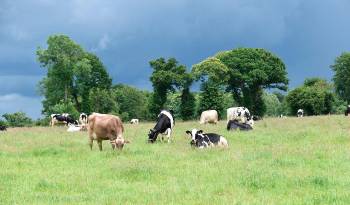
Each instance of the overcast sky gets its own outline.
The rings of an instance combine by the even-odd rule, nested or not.
[[[48,36],[54,34],[66,34],[87,50],[96,53],[101,59],[113,78],[114,83],[126,83],[144,89],[150,89],[149,76],[151,72],[148,61],[160,57],[174,57],[189,68],[194,64],[220,51],[240,47],[255,47],[267,49],[279,56],[286,63],[290,82],[290,88],[300,85],[306,77],[318,76],[331,80],[332,72],[329,67],[342,52],[350,50],[350,29],[349,25],[350,13],[350,0],[344,0],[207,0],[78,0],[0,0],[0,115],[6,112],[24,111],[34,118],[40,117],[41,105],[41,98],[37,93],[37,83],[45,74],[45,69],[41,68],[36,60],[35,52],[38,46],[45,47]]]

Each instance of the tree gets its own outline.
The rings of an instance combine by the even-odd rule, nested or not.
[[[336,93],[338,94],[341,99],[345,101],[346,101],[348,105],[350,102],[350,77],[349,79],[350,73],[350,54],[349,52],[345,52],[335,59],[335,61],[334,65],[331,65],[332,70],[335,72],[333,79]]]
[[[32,119],[27,116],[26,115],[24,112],[14,112],[16,113],[9,114],[7,113],[2,115],[2,116],[6,121],[9,126],[14,127],[19,127],[32,126],[33,124],[33,123]]]
[[[289,92],[286,98],[292,114],[296,113],[299,108],[304,109],[304,112],[308,115],[314,115],[327,114],[331,112],[332,110],[334,100],[334,96],[332,92],[332,88],[330,84],[328,84],[326,80],[318,78],[312,78],[310,79],[306,79],[303,86],[297,88]]]
[[[98,57],[83,50],[82,47],[73,41],[68,36],[62,35],[54,35],[49,37],[47,41],[48,47],[45,49],[39,47],[37,50],[37,57],[41,66],[47,69],[47,75],[39,84],[39,88],[41,93],[45,98],[43,102],[43,113],[49,114],[49,108],[63,101],[64,103],[73,102],[75,107],[79,111],[90,112],[88,98],[90,90],[94,87],[97,87],[103,89],[110,89],[111,85],[111,79],[103,65],[98,58]]]
[[[123,120],[129,120],[132,118],[144,119],[148,119],[148,115],[149,115],[147,107],[148,105],[148,96],[150,95],[148,92],[139,90],[136,88],[126,85],[120,84],[113,86],[113,91],[115,95],[115,100],[118,104],[121,112],[120,114]]]
[[[224,91],[223,93],[224,86],[228,79],[228,69],[219,59],[215,58],[209,58],[193,66],[192,73],[195,79],[202,82],[200,87],[201,91],[200,96],[200,100],[198,112],[200,113],[205,110],[213,109],[218,111],[219,115],[223,115],[224,106],[223,108],[224,95]]]
[[[119,107],[115,99],[116,98],[113,92],[109,91],[111,90],[96,88],[94,88],[90,90],[89,99],[91,109],[95,111],[93,112],[104,113],[111,113],[115,114],[119,113]]]
[[[73,102],[69,101],[68,102],[64,102],[62,99],[60,102],[49,108],[48,112],[54,114],[69,113],[74,119],[78,119],[80,114],[75,107]]]
[[[167,99],[167,93],[170,91],[175,91],[175,89],[180,87],[183,83],[186,71],[186,67],[182,65],[178,65],[176,58],[171,58],[166,61],[164,58],[159,58],[150,62],[150,66],[153,68],[153,72],[150,78],[153,86],[154,92],[152,96],[152,102],[150,106],[150,110],[152,115],[156,116],[162,108],[163,109]]]
[[[281,109],[281,103],[278,98],[275,94],[271,93],[264,92],[263,97],[264,103],[266,106],[266,113],[264,113],[268,116],[278,116],[284,113],[280,113]]]
[[[263,49],[249,48],[240,48],[231,50],[220,52],[214,56],[229,69],[228,75],[229,75],[227,90],[233,93],[233,96],[236,102],[241,106],[248,107],[253,114],[263,116],[266,110],[266,106],[263,100],[263,90],[267,88],[275,88],[281,90],[286,90],[288,83],[286,68],[282,60],[273,54]]]

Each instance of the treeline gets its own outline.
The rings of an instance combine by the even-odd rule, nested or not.
[[[44,96],[42,113],[46,117],[35,121],[28,120],[24,113],[4,114],[1,123],[5,123],[11,126],[21,126],[25,124],[48,125],[50,113],[69,113],[76,119],[81,112],[89,113],[94,112],[118,114],[125,122],[135,117],[144,120],[154,120],[161,109],[172,109],[177,119],[188,120],[197,119],[203,110],[214,109],[219,112],[220,118],[224,118],[226,108],[234,106],[246,106],[254,115],[261,116],[295,115],[298,108],[304,109],[306,115],[335,114],[343,113],[350,100],[350,81],[348,77],[350,73],[350,53],[344,53],[335,60],[334,65],[330,66],[334,73],[333,81],[328,83],[325,79],[315,78],[306,79],[303,85],[288,92],[288,81],[286,67],[282,60],[274,54],[263,49],[249,48],[238,48],[226,51],[222,51],[194,65],[190,68],[180,64],[175,58],[160,58],[150,61],[150,66],[153,71],[149,79],[153,87],[153,91],[142,90],[131,86],[120,84],[113,85],[112,80],[102,62],[96,55],[85,50],[66,35],[53,35],[47,39],[47,48],[38,47],[36,55],[41,67],[47,70],[47,75],[39,83],[40,94]],[[196,92],[191,91],[191,87],[194,82],[200,85],[200,90]],[[13,119],[18,119],[20,123],[16,124]]]

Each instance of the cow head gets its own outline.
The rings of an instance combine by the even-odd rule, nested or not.
[[[157,133],[152,129],[151,128],[148,134],[148,142],[150,143],[154,143],[155,142],[157,137]]]
[[[192,129],[191,131],[187,130],[186,133],[187,134],[190,136],[191,136],[191,140],[190,145],[193,146],[200,148],[204,148],[209,146],[209,143],[207,139],[208,138],[203,135],[203,130]]]
[[[130,143],[130,141],[126,140],[122,137],[117,137],[114,141],[115,146],[117,149],[122,150],[125,144]]]

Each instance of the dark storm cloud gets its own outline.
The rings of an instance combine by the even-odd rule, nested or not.
[[[17,0],[6,0],[0,2],[0,70],[1,86],[7,87],[0,92],[2,96],[13,93],[39,99],[35,92],[37,82],[45,73],[45,69],[40,68],[36,60],[35,51],[38,46],[45,47],[45,41],[49,35],[59,33],[67,34],[86,49],[96,53],[102,60],[111,74],[115,83],[127,83],[142,88],[150,89],[149,77],[151,70],[147,62],[158,57],[175,57],[183,64],[190,66],[220,51],[240,47],[260,47],[265,48],[275,53],[282,58],[287,66],[292,88],[301,84],[305,77],[318,76],[330,79],[332,75],[329,65],[333,63],[334,58],[342,52],[349,50],[350,44],[348,40],[350,29],[347,25],[347,21],[350,17],[350,3],[346,0],[305,1],[297,0],[288,0],[284,1],[276,0],[265,1],[255,0],[223,0],[213,1],[195,0],[189,1],[179,0],[169,1],[149,0],[145,1],[79,0],[66,1],[36,0],[21,1]],[[18,83],[13,82],[18,77]]]

